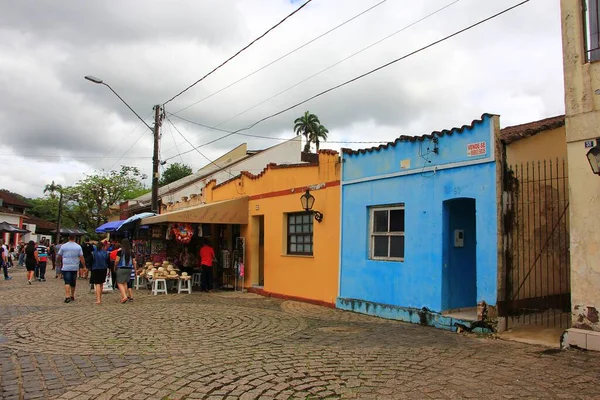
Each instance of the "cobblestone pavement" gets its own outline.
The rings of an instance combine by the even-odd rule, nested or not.
[[[105,303],[97,307],[85,281],[78,281],[78,299],[72,304],[63,304],[62,284],[53,278],[51,270],[49,282],[26,285],[24,271],[13,271],[13,281],[0,281],[0,397],[4,399],[58,398],[63,399],[295,399],[355,398],[375,399],[504,399],[508,398],[555,399],[564,398],[599,399],[600,354],[572,350],[557,352],[540,347],[458,334],[295,302],[264,298],[256,295],[225,292],[206,294],[152,296],[146,291],[137,291],[134,303],[118,304],[116,294],[105,294]]]

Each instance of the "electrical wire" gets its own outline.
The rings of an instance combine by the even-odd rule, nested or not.
[[[222,169],[222,167],[217,164],[212,160],[205,155],[197,148],[194,149],[204,158],[210,163],[214,165],[220,169]],[[193,146],[189,141],[180,131],[168,117],[165,118],[181,136],[188,143]],[[231,176],[235,176],[228,171],[227,171]],[[165,161],[168,160],[167,158]]]
[[[172,115],[178,114],[182,111],[194,106],[223,91],[252,76],[261,71],[278,62],[316,41],[331,33],[352,21],[358,18],[379,6],[386,2],[388,0],[383,0],[364,10],[358,14],[345,21],[303,44],[280,57],[261,67],[228,85],[216,91],[193,103],[176,111]]]
[[[243,128],[237,130],[198,146],[198,148],[207,146],[221,140],[245,130],[248,130],[265,121],[282,114],[308,102],[370,75],[421,52],[480,25],[484,23],[500,16],[512,10],[529,2],[531,0],[525,0],[521,2],[492,15],[433,42],[373,69],[368,71],[353,78],[316,94],[291,106],[263,118]],[[194,150],[194,148],[181,154],[186,154]]]
[[[283,90],[239,113],[214,126],[218,127],[236,118],[277,97],[325,72],[365,51],[390,38],[431,17],[459,2],[461,0],[454,0],[454,1],[428,14],[413,22],[390,34],[365,47],[360,50],[355,52],[333,64]],[[205,130],[194,137],[195,139],[207,131]],[[213,127],[205,126],[210,129]],[[172,147],[166,151],[172,150]],[[179,118],[184,119],[183,118],[176,116]]]
[[[273,30],[282,24],[289,18],[298,12],[313,0],[308,0],[295,10],[280,21],[251,42],[212,70],[199,79],[171,98],[162,104],[163,106],[170,102],[187,91],[206,78],[215,72],[248,48],[258,41],[264,37]]]

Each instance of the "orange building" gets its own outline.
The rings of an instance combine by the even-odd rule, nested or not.
[[[329,150],[321,150],[311,162],[296,164],[268,164],[260,174],[245,172],[222,183],[208,182],[200,195],[188,198],[167,207],[161,215],[143,220],[142,223],[183,222],[210,225],[211,239],[215,243],[216,237],[225,238],[227,243],[234,243],[237,236],[245,239],[245,252],[244,285],[248,290],[276,297],[287,298],[334,306],[338,292],[339,247],[340,229],[340,158],[337,152]],[[307,189],[315,199],[312,211],[306,213],[301,204],[301,196],[305,194]],[[313,217],[320,214],[324,217],[320,222]]]

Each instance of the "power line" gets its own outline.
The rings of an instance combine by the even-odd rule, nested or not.
[[[294,88],[310,80],[328,70],[338,65],[363,52],[386,40],[411,27],[433,16],[451,6],[459,2],[461,0],[454,0],[454,1],[430,13],[411,23],[373,43],[327,67],[306,78],[283,90],[239,113],[216,125],[215,127],[220,126],[240,116]],[[204,131],[195,136],[198,137],[207,131]],[[206,126],[207,128],[212,129],[213,127]],[[175,117],[182,118],[173,114]],[[171,148],[166,151],[172,150]]]
[[[531,1],[525,0],[519,3],[481,20],[433,42],[407,54],[391,61],[351,79],[316,94],[302,101],[261,119],[246,127],[238,129],[218,138],[203,144],[197,147],[203,147],[221,140],[245,130],[251,129],[257,125],[267,120],[282,114],[323,95],[359,80],[398,62],[454,37],[484,23],[508,12]],[[187,154],[195,149],[192,149],[181,154]]]
[[[4,153],[0,155],[0,157],[26,158],[35,159],[35,158],[44,159],[49,159],[64,158],[72,160],[91,160],[114,159],[150,159],[153,157],[127,157],[119,156],[121,157],[95,156],[74,156],[52,155],[47,155],[25,154],[10,154]]]
[[[210,163],[214,165],[220,169],[222,169],[222,167],[217,164],[212,160],[202,153],[198,148],[194,148],[198,153]],[[167,116],[167,120],[173,127],[182,137],[182,138],[192,146],[194,145],[179,131],[179,130],[169,118]],[[227,171],[231,176],[234,176],[231,172]],[[165,160],[165,161],[170,159],[172,158],[170,158]],[[181,152],[180,155],[181,157]]]
[[[194,86],[212,74],[255,43],[264,37],[283,23],[289,18],[295,14],[311,2],[313,0],[308,0],[298,8],[284,18],[266,31],[247,45],[241,49],[205,75],[165,102],[164,101],[163,106],[170,102],[193,87]]]
[[[301,49],[318,40],[354,20],[374,9],[387,1],[388,0],[383,0],[378,3],[364,10],[358,14],[345,21],[314,38],[265,65],[230,84],[181,109],[173,113],[173,115],[178,114],[182,111],[194,106],[223,91],[252,76],[261,71],[278,62]]]

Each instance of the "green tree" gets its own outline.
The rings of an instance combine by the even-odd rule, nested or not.
[[[73,221],[77,221],[78,225],[92,233],[94,228],[101,225],[107,221],[107,210],[110,205],[136,197],[141,193],[149,191],[141,181],[147,177],[136,167],[122,166],[120,171],[98,171],[79,181],[74,185],[63,189],[64,203],[63,213]]]
[[[302,116],[294,120],[294,132],[298,135],[304,135],[306,143],[304,149],[305,154],[310,152],[311,136],[315,135],[319,128],[320,122],[318,117],[314,114],[310,113],[310,111],[306,111]]]
[[[163,186],[176,181],[192,174],[192,168],[185,164],[176,162],[169,165],[164,171],[159,181],[159,185]]]
[[[319,125],[316,131],[317,132],[311,133],[311,134],[309,138],[311,142],[315,143],[317,153],[319,151],[320,145],[320,140],[326,141],[328,136],[329,131],[328,130],[324,125]]]

